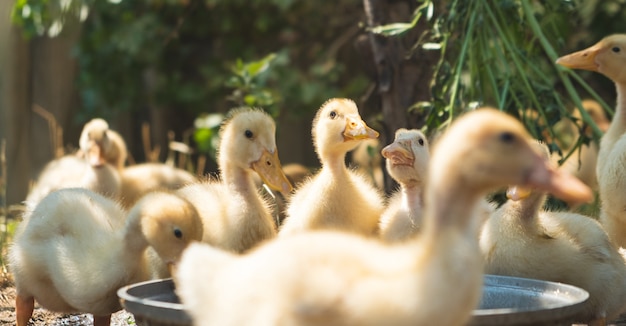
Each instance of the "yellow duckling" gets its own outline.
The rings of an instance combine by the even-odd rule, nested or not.
[[[290,198],[286,212],[286,218],[280,230],[280,235],[289,235],[307,230],[332,229],[354,232],[369,235],[378,233],[378,222],[384,207],[382,194],[366,178],[348,169],[345,164],[346,154],[357,146],[361,140],[377,138],[379,134],[362,121],[355,103],[348,99],[331,99],[322,105],[313,121],[312,134],[316,151],[322,165],[321,170],[307,181],[303,183]]]
[[[197,182],[198,178],[185,170],[161,163],[143,163],[132,165],[124,168],[120,173],[121,179],[121,187],[120,200],[123,207],[127,209],[131,207],[143,196],[148,193],[155,191],[161,191],[176,190],[193,183]]]
[[[611,244],[607,235],[598,222],[587,216],[566,212],[552,212],[541,210],[548,196],[543,191],[510,187],[507,193],[510,200],[497,209],[494,213],[484,224],[480,239],[481,249],[484,255],[486,264],[485,273],[539,279],[570,284],[583,288],[591,294],[585,305],[583,316],[585,323],[593,319],[603,325],[606,321],[615,318],[626,309],[626,264],[617,249]],[[537,142],[536,146],[543,152],[545,159],[549,160],[548,147]]]
[[[125,141],[120,134],[110,128],[107,122],[100,118],[95,118],[86,123],[79,139],[79,144],[81,151],[90,161],[95,160],[103,160],[111,164],[119,170],[123,169],[127,158],[128,153]]]
[[[88,190],[79,188],[68,188],[56,191],[45,197],[25,218],[19,227],[9,253],[9,268],[13,274],[17,291],[16,304],[17,326],[26,326],[32,315],[35,301],[45,308],[53,311],[93,313],[95,326],[109,325],[111,314],[121,308],[116,292],[122,286],[149,279],[149,268],[144,255],[148,246],[152,247],[166,263],[176,262],[184,248],[192,241],[201,239],[202,225],[194,206],[183,199],[168,193],[152,193],[146,196],[127,214],[113,201]]]
[[[615,82],[617,93],[617,104],[614,116],[608,129],[601,139],[596,168],[599,194],[602,202],[600,215],[599,219],[613,242],[621,247],[626,248],[626,202],[622,194],[626,192],[626,170],[623,165],[626,160],[626,138],[624,134],[626,130],[626,34],[616,34],[605,38],[589,48],[559,58],[556,63],[569,68],[582,69],[599,72]]]
[[[254,109],[235,109],[219,130],[221,139],[218,151],[218,163],[221,181],[216,180],[192,184],[179,189],[177,193],[195,205],[204,223],[204,232],[203,241],[217,247],[239,253],[251,248],[261,241],[276,237],[276,228],[268,203],[259,193],[252,177],[252,173],[256,172],[269,187],[287,194],[293,188],[282,171],[275,140],[275,122],[265,111]]]
[[[48,194],[58,189],[76,187],[85,188],[114,199],[118,199],[121,191],[121,179],[116,165],[109,164],[111,155],[117,151],[117,144],[110,141],[116,136],[108,137],[113,133],[106,122],[101,119],[95,119],[84,125],[80,138],[81,151],[79,155],[70,154],[51,161],[45,166],[26,198],[26,204],[32,207]]]
[[[386,158],[386,167],[389,175],[399,183],[400,189],[390,197],[388,205],[380,220],[380,228],[381,238],[386,241],[391,242],[407,240],[417,233],[422,222],[423,198],[423,189],[428,170],[429,152],[429,145],[426,136],[420,131],[415,129],[409,130],[402,128],[395,132],[395,141],[382,149],[382,156]]]
[[[244,255],[236,255],[202,244],[191,245],[184,253],[176,275],[177,291],[197,326],[220,325],[440,325],[454,326],[467,324],[481,296],[483,273],[482,256],[478,245],[476,216],[471,209],[479,204],[486,193],[510,184],[541,188],[569,200],[591,200],[592,192],[577,179],[549,167],[532,146],[533,141],[520,122],[495,109],[480,109],[458,118],[435,144],[425,191],[423,227],[420,235],[413,240],[394,246],[384,244],[377,239],[360,236],[354,233],[325,231],[300,233],[268,242]],[[448,294],[444,300],[438,300],[443,294]]]

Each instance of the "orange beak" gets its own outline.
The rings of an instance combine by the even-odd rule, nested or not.
[[[596,55],[604,48],[602,42],[600,42],[586,49],[566,55],[561,57],[556,60],[556,64],[569,68],[574,69],[578,69],[594,71],[598,71],[598,66],[595,61]]]
[[[355,140],[374,139],[378,138],[379,134],[378,132],[367,126],[365,122],[359,119],[348,117],[346,127],[343,134],[345,141]]]
[[[531,189],[529,188],[518,186],[512,186],[507,189],[506,195],[508,199],[510,199],[514,201],[518,201],[527,198],[531,193]]]
[[[411,146],[405,142],[399,142],[397,141],[383,148],[381,153],[383,157],[391,161],[392,164],[397,165],[405,165],[412,166],[415,158],[413,153],[409,146]]]
[[[282,169],[277,150],[275,150],[273,154],[266,150],[262,154],[261,158],[252,164],[252,168],[260,177],[265,184],[274,190],[279,191],[284,195],[288,194],[294,189]]]

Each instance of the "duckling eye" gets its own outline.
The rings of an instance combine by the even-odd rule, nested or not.
[[[183,234],[181,230],[177,228],[174,229],[174,234],[176,238],[181,239],[183,236]]]
[[[331,111],[329,115],[331,119],[335,119],[337,115],[338,114],[334,111]]]
[[[246,138],[251,139],[252,139],[254,135],[252,131],[248,130],[245,130],[244,134]]]
[[[621,49],[618,47],[616,46],[612,48],[612,51],[615,53],[619,53]]]
[[[499,138],[502,142],[506,143],[510,143],[514,141],[515,140],[515,136],[510,132],[504,132],[499,135]]]
[[[424,140],[420,138],[418,140],[418,144],[421,146],[425,145],[424,144]]]

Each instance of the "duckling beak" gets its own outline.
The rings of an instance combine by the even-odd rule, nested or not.
[[[261,155],[260,159],[252,163],[252,168],[260,177],[265,184],[274,190],[279,191],[284,195],[288,194],[294,189],[284,173],[282,169],[277,150],[275,150],[273,154],[266,150]]]
[[[383,157],[391,161],[392,165],[402,165],[413,166],[414,160],[415,159],[414,154],[410,147],[410,145],[405,142],[399,142],[397,141],[385,147],[384,147],[381,153]]]
[[[378,138],[379,134],[378,132],[367,126],[365,122],[359,118],[347,117],[346,127],[345,127],[343,135],[344,135],[344,141],[356,140],[373,139]]]
[[[506,194],[507,198],[514,201],[518,201],[527,198],[531,193],[531,189],[529,188],[518,186],[513,186],[508,188]]]
[[[526,184],[521,186],[528,188],[536,188],[540,190],[548,192],[557,197],[567,202],[574,203],[586,203],[591,202],[594,198],[593,194],[590,188],[574,176],[568,173],[550,166],[546,165],[544,160],[537,158],[543,162],[530,172],[527,177]]]
[[[600,42],[586,49],[573,53],[561,57],[556,60],[556,64],[569,68],[574,69],[580,69],[594,71],[598,71],[598,65],[595,61],[596,55],[603,49],[603,45]]]
[[[96,144],[92,146],[88,149],[87,156],[87,160],[89,164],[95,167],[97,167],[101,166],[105,164],[105,159],[104,159],[101,147]]]

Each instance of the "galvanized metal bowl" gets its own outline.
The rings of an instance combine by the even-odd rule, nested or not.
[[[474,311],[470,326],[512,325],[518,326],[527,325],[570,325],[577,320],[582,307],[589,295],[586,291],[570,285],[523,278],[489,275],[485,275],[483,293],[479,308]],[[138,326],[192,326],[192,320],[185,310],[175,292],[175,286],[171,278],[150,281],[129,285],[118,290],[118,295],[123,307],[133,315]]]
[[[129,312],[133,314],[137,325],[142,326],[191,326],[193,321],[184,309],[178,297],[175,292],[175,286],[172,279],[168,278],[143,282],[129,285],[119,289],[117,293],[123,307]]]
[[[486,275],[484,281],[483,294],[479,308],[473,311],[473,318],[470,324],[474,326],[503,325],[570,325],[575,322],[579,321],[581,311],[589,296],[588,292],[580,288],[565,284],[524,278],[490,275]]]

